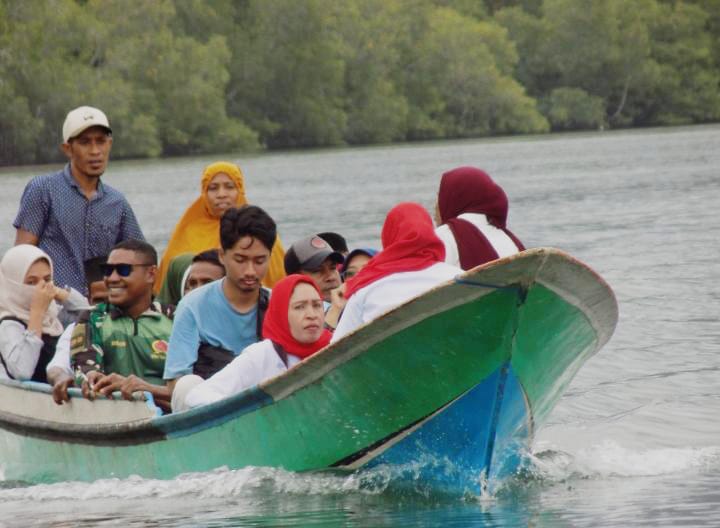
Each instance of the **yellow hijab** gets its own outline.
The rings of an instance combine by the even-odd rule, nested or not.
[[[212,179],[219,173],[226,173],[235,183],[238,190],[237,200],[235,206],[239,207],[247,204],[244,185],[244,177],[238,165],[226,162],[216,162],[205,168],[201,181],[201,194],[189,207],[176,225],[160,264],[154,288],[156,294],[160,291],[166,276],[170,262],[176,255],[183,253],[191,253],[196,254],[207,249],[220,248],[220,218],[213,215],[207,197],[207,189]],[[284,265],[284,249],[278,236],[272,250],[269,269],[263,281],[263,285],[271,288],[274,284],[285,276]]]

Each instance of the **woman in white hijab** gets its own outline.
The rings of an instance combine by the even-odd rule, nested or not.
[[[46,382],[46,365],[53,356],[58,338],[64,330],[58,318],[59,307],[56,301],[61,303],[72,312],[87,306],[86,300],[79,292],[56,287],[52,281],[53,269],[51,259],[45,252],[33,245],[23,244],[9,249],[0,262],[0,379],[28,380]]]

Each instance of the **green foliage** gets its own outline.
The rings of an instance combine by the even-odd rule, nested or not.
[[[590,128],[603,128],[605,120],[604,100],[600,97],[591,95],[579,88],[556,88],[542,102],[543,113],[547,116],[554,130],[566,130]]]
[[[275,148],[386,142],[418,139],[543,132],[547,130],[706,122],[720,120],[720,2],[713,0],[282,0],[0,0],[0,165],[60,160],[60,130],[67,110],[85,103],[105,109],[114,128],[114,157],[131,157],[222,152],[265,146]]]

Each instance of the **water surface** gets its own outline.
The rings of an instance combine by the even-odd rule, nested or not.
[[[401,492],[393,486],[393,471],[383,470],[360,475],[300,475],[269,468],[224,469],[162,481],[135,478],[26,487],[18,483],[0,482],[0,526],[469,526],[720,526],[720,213],[720,126],[697,127],[433,143],[396,146],[225,156],[243,167],[249,199],[272,213],[287,244],[310,233],[331,230],[344,234],[352,246],[378,246],[383,215],[398,201],[412,200],[433,207],[440,173],[465,163],[485,168],[505,189],[511,201],[509,225],[527,246],[555,246],[592,266],[614,289],[620,305],[620,322],[611,342],[583,367],[535,440],[529,467],[492,497],[445,497],[423,487]],[[202,168],[218,157],[112,162],[105,180],[126,193],[149,240],[162,250],[179,215],[197,194]],[[15,237],[11,226],[24,185],[32,175],[49,171],[53,166],[0,170],[0,250],[4,251]]]

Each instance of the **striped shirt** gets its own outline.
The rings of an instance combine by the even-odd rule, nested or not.
[[[55,283],[61,286],[69,286],[87,295],[87,289],[83,261],[95,257],[106,256],[117,243],[129,239],[145,240],[133,211],[125,198],[119,191],[99,181],[96,194],[88,200],[73,177],[68,163],[61,171],[33,178],[27,185],[22,196],[18,213],[13,223],[14,227],[28,231],[39,238],[38,246],[48,254],[53,262]]]

